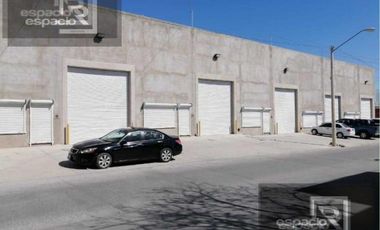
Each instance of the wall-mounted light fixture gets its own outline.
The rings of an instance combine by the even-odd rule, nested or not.
[[[218,61],[218,60],[221,56],[221,54],[215,54],[213,57],[213,61]]]
[[[105,34],[101,33],[97,33],[94,38],[94,43],[101,43],[104,38],[105,38]]]
[[[283,73],[286,74],[288,72],[288,68],[287,67],[283,69]]]
[[[364,84],[366,85],[370,82],[367,80],[363,82],[365,83]]]

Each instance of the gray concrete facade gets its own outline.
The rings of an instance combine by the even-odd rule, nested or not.
[[[122,12],[122,47],[100,47],[95,45],[90,47],[7,47],[7,39],[1,38],[0,43],[0,99],[51,99],[55,100],[54,123],[54,142],[62,145],[65,141],[65,128],[67,124],[67,77],[68,67],[81,67],[108,70],[127,71],[130,77],[129,104],[129,126],[143,126],[143,114],[141,107],[144,102],[157,103],[189,103],[193,105],[191,112],[191,135],[197,135],[197,87],[198,79],[207,79],[228,81],[232,82],[233,90],[232,121],[233,133],[262,134],[261,128],[241,128],[241,107],[246,106],[272,108],[272,122],[274,118],[274,89],[279,88],[288,88],[297,90],[297,130],[302,131],[302,112],[307,110],[324,111],[324,96],[330,94],[330,78],[329,59],[230,36],[214,33]],[[366,67],[337,61],[335,65],[336,93],[341,96],[342,112],[360,112],[360,98],[375,98],[374,70]],[[29,132],[27,127],[27,133],[18,135],[0,135],[0,147],[28,146]],[[222,55],[218,61],[213,61],[212,56],[217,53]],[[175,129],[163,131],[173,134],[178,133]],[[283,69],[288,67],[288,71],[285,75]]]

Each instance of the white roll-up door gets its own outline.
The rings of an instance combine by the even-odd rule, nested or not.
[[[276,89],[275,94],[275,116],[279,134],[286,133],[294,133],[296,130],[296,97],[295,92],[294,90]]]
[[[344,118],[351,119],[359,119],[360,117],[360,113],[358,112],[345,112],[344,114]]]
[[[53,144],[53,101],[49,100],[43,101],[32,100],[30,107],[30,144],[46,144],[50,143]]]
[[[71,133],[70,138],[72,144],[81,141],[101,137],[114,129],[127,127],[128,104],[127,106],[128,87],[127,72],[106,71],[90,69],[73,68],[69,68],[68,79],[68,121]]]
[[[178,120],[179,130],[179,135],[182,136],[190,136],[191,134],[191,106],[190,104],[186,105],[184,104],[180,104],[178,107],[178,116],[179,122]]]
[[[166,104],[156,103],[158,104],[152,103],[144,103],[144,127],[149,128],[176,128],[176,120],[177,122],[176,115],[176,110],[177,104]]]
[[[265,111],[264,109],[263,116],[263,132],[264,134],[268,134],[271,133],[271,112],[269,111]]]
[[[324,118],[325,118],[324,122],[331,122],[331,98],[330,96],[326,96],[325,99],[325,105]],[[335,100],[335,120],[341,119],[340,118],[340,97],[336,97]]]
[[[324,113],[317,111],[304,111],[302,115],[303,121],[303,128],[312,128],[312,127],[320,125],[322,122],[322,114]]]
[[[313,127],[317,125],[317,116],[313,114],[303,114],[303,127],[305,128],[309,128]]]
[[[232,121],[231,118],[231,83],[227,82],[217,81],[205,81],[201,80],[198,85],[198,119],[200,123],[201,130],[201,135],[209,135],[226,134],[230,134],[232,129],[231,128]]]
[[[262,109],[253,110],[255,109],[249,110],[244,110],[243,108],[242,113],[242,128],[252,128],[256,127],[257,128],[262,127]]]
[[[19,134],[26,133],[26,101],[24,100],[9,100],[1,99],[0,102],[0,134]]]
[[[372,117],[372,112],[371,108],[372,100],[370,99],[361,99],[361,118],[364,119],[371,119]]]

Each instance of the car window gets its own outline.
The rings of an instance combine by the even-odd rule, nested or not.
[[[341,128],[343,127],[339,124],[336,124],[336,128]]]
[[[154,131],[147,131],[145,134],[145,135],[144,139],[147,140],[156,140],[163,139],[164,137],[164,135],[158,132]]]
[[[115,143],[119,141],[126,136],[126,132],[127,131],[119,129],[121,130],[115,130],[100,138],[101,140],[109,142],[113,142]]]
[[[330,123],[324,123],[326,124],[322,124],[321,127],[332,127],[332,124]]]
[[[144,139],[144,132],[142,131],[134,131],[136,132],[132,132],[128,133],[124,140],[127,142],[131,142],[140,141]]]

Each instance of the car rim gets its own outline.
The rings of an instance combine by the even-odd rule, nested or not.
[[[99,159],[99,166],[103,168],[105,168],[109,166],[111,162],[111,158],[107,155],[102,155]]]
[[[172,157],[171,151],[169,149],[165,149],[164,151],[163,149],[161,156],[162,160],[166,162],[170,160]]]
[[[338,137],[341,138],[344,136],[340,133],[338,133]]]

